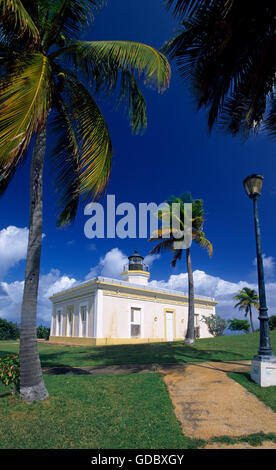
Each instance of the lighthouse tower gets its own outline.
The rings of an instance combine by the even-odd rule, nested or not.
[[[135,250],[133,255],[129,256],[128,259],[129,260],[128,264],[125,268],[124,272],[121,275],[123,280],[133,284],[147,285],[150,275],[149,271],[149,267],[143,262],[144,258]]]

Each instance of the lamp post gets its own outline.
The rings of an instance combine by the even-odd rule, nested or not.
[[[262,386],[276,385],[276,359],[273,354],[270,342],[270,339],[266,299],[263,264],[260,227],[257,202],[258,198],[260,197],[263,184],[263,176],[254,174],[247,177],[243,182],[245,190],[249,198],[253,200],[255,230],[257,259],[258,282],[259,298],[259,310],[260,332],[260,342],[258,355],[253,358],[251,369],[251,378]]]

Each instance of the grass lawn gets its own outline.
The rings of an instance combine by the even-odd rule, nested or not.
[[[182,434],[180,425],[175,417],[172,405],[165,385],[160,375],[155,373],[121,376],[45,376],[46,385],[51,397],[47,401],[30,404],[24,403],[17,397],[12,397],[5,386],[0,383],[0,448],[19,449],[80,449],[84,448],[93,449],[178,449],[197,448],[203,441],[187,438]]]
[[[48,375],[44,376],[50,397],[47,401],[30,404],[22,402],[18,396],[12,397],[8,388],[0,383],[0,448],[17,449],[179,449],[198,448],[204,446],[204,441],[189,438],[183,435],[180,425],[175,416],[167,390],[162,378],[158,373],[103,376],[83,375]],[[39,344],[42,366],[81,366],[146,363],[174,363],[212,361],[230,361],[249,360],[258,352],[259,334],[254,334],[221,337],[197,340],[193,347],[186,346],[182,342],[98,347],[76,347]],[[276,387],[262,388],[251,381],[249,375],[244,373],[229,373],[229,376],[253,393],[276,412]],[[18,352],[19,341],[0,341],[0,356]],[[256,445],[264,439],[264,435],[253,435],[240,438]],[[276,330],[271,335],[272,348],[276,352]],[[265,437],[275,441],[275,435]],[[222,440],[232,440],[225,435]]]
[[[224,336],[213,338],[196,340],[194,347],[186,346],[182,342],[168,343],[157,343],[134,345],[124,345],[96,347],[78,347],[62,346],[46,344],[39,344],[39,348],[41,361],[43,367],[56,366],[96,366],[117,364],[176,363],[194,362],[215,361],[228,361],[251,360],[253,356],[257,353],[259,344],[259,333],[250,333],[245,335],[229,336]],[[10,352],[17,353],[19,346],[19,342],[11,341],[0,341],[0,356],[3,356]],[[271,338],[272,348],[276,353],[276,331],[271,331]]]

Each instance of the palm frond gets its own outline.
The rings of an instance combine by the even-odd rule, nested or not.
[[[40,35],[38,30],[30,14],[26,9],[23,4],[22,0],[0,0],[0,16],[1,20],[4,24],[7,23],[13,26],[14,30],[19,38],[23,36],[23,35],[27,34],[33,43],[38,43],[40,39]]]
[[[36,52],[15,61],[12,65],[9,76],[0,81],[0,184],[4,183],[19,161],[22,155],[27,148],[33,133],[37,131],[45,122],[49,111],[51,107],[53,83],[50,63],[46,56],[40,53]]]
[[[49,25],[45,41],[45,46],[47,50],[52,43],[53,45],[60,35],[72,39],[77,35],[84,25],[86,25],[93,19],[94,15],[106,2],[106,0],[60,0],[55,2],[50,10]]]
[[[217,121],[223,130],[234,135],[241,133],[243,137],[247,138],[251,132],[256,132],[261,128],[267,108],[268,99],[275,87],[275,75],[276,71],[274,56],[272,52],[275,48],[275,5],[269,2],[265,7],[247,0],[218,0],[200,1],[168,0],[169,6],[175,5],[175,12],[179,13],[181,20],[180,31],[174,38],[165,45],[163,51],[175,59],[180,73],[185,81],[189,80],[198,108],[205,107],[208,111],[208,124],[210,132]]]
[[[140,134],[146,129],[147,125],[147,115],[146,102],[143,95],[140,90],[138,86],[136,81],[133,76],[129,71],[121,71],[121,77],[120,90],[117,102],[117,109],[123,106],[126,114],[128,114],[130,121],[132,132],[134,134]]]
[[[165,251],[173,251],[173,247],[174,239],[172,238],[168,239],[165,239],[161,242],[156,245],[155,246],[150,252],[150,254],[158,254]],[[156,239],[151,239],[148,241],[156,241]]]
[[[182,254],[183,250],[175,250],[174,255],[171,262],[171,266],[174,268],[175,267],[178,260],[180,261],[182,257]]]
[[[192,15],[195,11],[207,6],[211,4],[214,0],[208,0],[210,1],[204,0],[165,0],[165,4],[169,10],[172,6],[173,8],[173,12],[175,16],[179,16],[182,17],[188,15]]]
[[[212,257],[213,253],[213,247],[211,242],[207,239],[206,238],[204,232],[196,230],[193,230],[193,234],[192,235],[193,241],[194,241],[199,245],[208,251],[209,256]]]
[[[169,63],[165,55],[161,53],[152,47],[141,43],[126,41],[74,41],[69,47],[52,54],[52,59],[61,54],[73,59],[74,65],[77,70],[82,70],[92,81],[98,89],[103,87],[107,90],[113,91],[116,86],[118,78],[119,71],[128,72],[136,76],[140,79],[143,78],[146,85],[157,88],[160,93],[168,88],[170,82],[171,72]]]
[[[67,116],[71,123],[70,138],[70,147],[68,150],[68,139],[63,151],[67,153],[69,159],[73,157],[75,170],[72,172],[73,178],[67,191],[64,186],[64,178],[59,179],[58,191],[63,195],[60,202],[62,207],[61,214],[58,221],[59,225],[63,225],[74,218],[76,203],[80,195],[86,200],[94,200],[99,198],[107,186],[110,177],[112,158],[112,145],[107,126],[103,116],[99,108],[94,99],[82,83],[78,79],[65,73],[65,88],[62,94],[65,104],[66,102]],[[60,141],[61,148],[59,154],[62,152],[62,141]],[[69,124],[69,120],[66,124],[68,130]]]
[[[55,185],[58,196],[58,204],[59,212],[56,225],[61,226],[74,220],[76,215],[79,202],[80,192],[80,177],[81,159],[77,137],[70,118],[70,112],[67,108],[61,97],[57,95],[55,102],[56,111],[50,120],[49,130],[54,134],[55,145],[50,154],[53,165],[56,183]]]

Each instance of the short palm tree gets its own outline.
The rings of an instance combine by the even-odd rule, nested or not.
[[[175,14],[179,20],[179,30],[175,35],[165,46],[163,50],[175,59],[183,79],[189,81],[194,95],[199,108],[204,106],[208,111],[208,122],[210,130],[217,120],[222,128],[233,135],[240,133],[246,138],[251,132],[261,129],[276,137],[276,96],[275,92],[276,78],[276,58],[274,53],[276,45],[276,3],[266,0],[260,3],[246,0],[166,0],[168,7],[172,7]]]
[[[257,292],[253,289],[247,288],[249,287],[245,287],[241,290],[240,290],[238,294],[234,296],[234,300],[237,300],[238,302],[235,306],[235,308],[239,308],[240,311],[245,311],[245,316],[246,318],[249,312],[249,315],[252,332],[254,332],[254,328],[252,316],[252,306],[254,306],[258,311],[259,309],[259,298]]]
[[[49,395],[43,381],[36,339],[36,317],[42,233],[42,184],[44,159],[46,148],[46,129],[53,132],[55,145],[50,156],[53,160],[59,204],[58,226],[62,226],[74,219],[81,195],[87,200],[98,198],[106,187],[110,176],[112,155],[112,145],[107,125],[95,99],[95,95],[108,96],[114,93],[118,103],[127,107],[133,132],[138,132],[146,128],[146,104],[136,80],[143,78],[146,85],[154,85],[160,92],[168,88],[170,77],[170,66],[164,55],[148,45],[125,41],[81,41],[76,39],[97,10],[102,6],[104,0],[0,0],[0,193],[4,192],[20,163],[25,160],[28,152],[33,147],[30,181],[31,192],[30,201],[30,219],[25,281],[21,317],[20,354],[20,395],[26,401],[42,400]]]
[[[185,340],[185,344],[193,344],[195,339],[194,330],[194,287],[193,272],[192,268],[190,247],[178,249],[175,248],[175,241],[179,242],[184,241],[181,235],[184,231],[185,217],[186,213],[184,203],[192,203],[192,241],[204,248],[208,250],[210,258],[213,253],[213,248],[211,242],[207,239],[203,230],[203,226],[205,218],[204,215],[203,201],[200,199],[193,199],[190,193],[188,192],[179,197],[172,196],[167,202],[169,215],[165,211],[158,213],[160,220],[165,219],[170,221],[168,228],[164,225],[156,230],[151,235],[150,241],[162,240],[151,250],[151,254],[159,253],[163,251],[171,251],[173,255],[171,266],[175,268],[177,260],[181,260],[184,249],[186,250],[186,260],[188,275],[188,322]],[[179,213],[175,209],[175,204],[179,204]],[[173,220],[177,221],[177,225],[173,224]],[[180,231],[180,234],[176,233]]]

